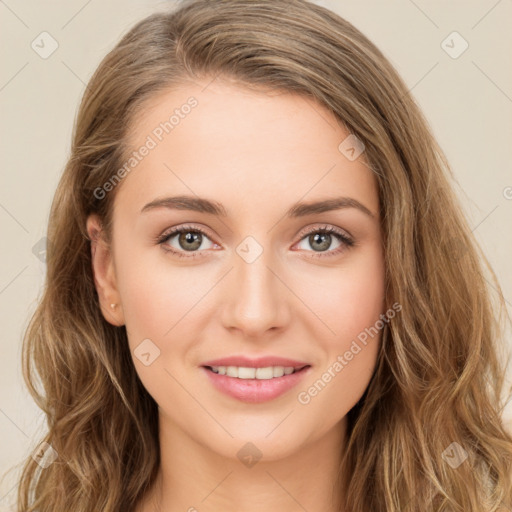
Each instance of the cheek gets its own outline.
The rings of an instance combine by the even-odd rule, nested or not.
[[[323,313],[321,318],[335,334],[327,329],[316,327],[316,341],[324,356],[311,379],[298,390],[297,400],[304,408],[304,413],[312,422],[314,417],[323,417],[325,421],[324,429],[328,429],[347,414],[362,396],[367,388],[375,369],[381,341],[383,323],[380,317],[384,312],[384,272],[378,263],[375,267],[366,267],[362,272],[353,267],[349,270],[339,272],[337,279],[324,283],[323,294],[318,294],[314,308]]]
[[[341,263],[338,267],[323,269],[320,273],[317,268],[306,280],[302,281],[303,288],[300,293],[300,297],[308,297],[307,304],[322,322],[318,322],[317,332],[329,347],[344,350],[346,346],[364,330],[374,325],[384,311],[384,276],[385,272],[381,252],[376,247]]]
[[[180,396],[180,387],[170,374],[183,383],[187,376],[175,371],[175,360],[183,361],[186,355],[188,339],[187,334],[190,321],[199,309],[197,305],[211,286],[211,277],[197,267],[193,268],[174,266],[166,259],[165,254],[155,257],[147,253],[133,251],[118,259],[116,266],[118,277],[118,287],[122,300],[124,317],[131,355],[138,375],[147,390],[159,404],[165,403],[169,396]]]
[[[377,246],[358,257],[324,273],[316,272],[315,279],[308,280],[302,293],[309,298],[308,307],[317,313],[322,322],[315,318],[308,326],[323,356],[314,375],[298,392],[297,400],[305,406],[305,414],[328,414],[331,422],[344,416],[360,399],[367,387],[374,371],[379,350],[383,324],[379,316],[385,312],[384,294],[385,290],[385,271],[382,255]]]
[[[179,266],[167,259],[162,249],[155,248],[150,258],[147,254],[131,254],[121,258],[116,266],[119,275],[118,286],[122,299],[125,321],[128,331],[138,335],[147,337],[151,334],[161,339],[192,307],[197,304],[212,285],[213,277],[210,271],[200,266],[194,267]]]

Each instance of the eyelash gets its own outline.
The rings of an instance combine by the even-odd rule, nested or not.
[[[299,242],[314,233],[329,234],[334,234],[343,245],[334,250],[326,251],[307,251],[316,253],[311,257],[329,257],[337,255],[344,250],[353,247],[355,244],[354,240],[338,229],[328,225],[325,226],[310,228],[305,231],[301,236]],[[190,251],[188,254],[184,251],[178,251],[163,245],[175,235],[189,232],[200,233],[208,238],[211,238],[207,232],[200,227],[188,225],[185,225],[174,229],[167,233],[159,236],[155,239],[155,243],[160,244],[165,251],[182,258],[195,258],[199,256],[202,251]]]

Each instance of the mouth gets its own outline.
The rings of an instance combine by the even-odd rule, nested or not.
[[[288,366],[247,367],[239,366],[203,366],[208,370],[216,374],[244,380],[270,380],[297,373],[305,369],[310,367],[310,365],[303,365],[298,367]]]
[[[311,370],[312,366],[308,364],[296,367],[288,366],[247,367],[206,365],[201,367],[206,376],[215,389],[223,394],[242,402],[255,404],[270,401],[284,394],[296,386]]]

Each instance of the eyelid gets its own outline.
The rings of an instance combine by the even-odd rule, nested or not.
[[[199,232],[211,239],[214,238],[208,230],[198,225],[188,224],[181,225],[175,226],[166,230],[161,234],[156,236],[154,240],[156,243],[160,243],[167,238],[171,236],[179,233],[183,231],[188,231]]]
[[[353,236],[346,230],[341,228],[339,228],[329,224],[318,224],[311,226],[309,226],[300,231],[297,236],[300,236],[299,242],[306,236],[313,233],[320,232],[325,232],[337,234],[351,242],[355,244]]]

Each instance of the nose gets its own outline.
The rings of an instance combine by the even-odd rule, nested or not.
[[[249,264],[236,254],[234,256],[234,268],[230,275],[225,291],[226,295],[221,316],[224,327],[229,330],[237,330],[247,337],[263,337],[267,331],[277,331],[281,329],[290,321],[290,299],[291,293],[282,281],[286,281],[279,271],[266,256],[267,251],[263,251],[259,258]]]

